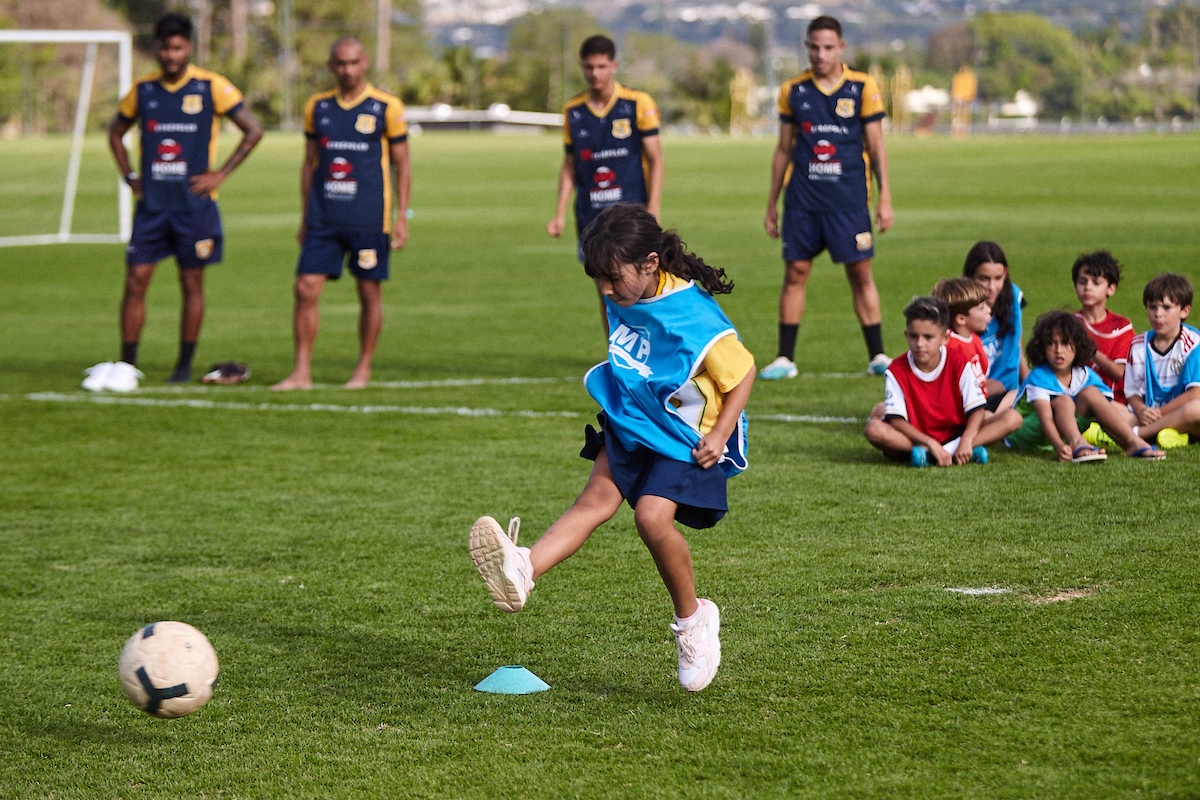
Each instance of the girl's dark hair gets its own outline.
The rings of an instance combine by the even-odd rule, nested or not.
[[[678,234],[674,230],[663,231],[654,216],[640,206],[629,204],[616,204],[602,211],[583,231],[581,241],[585,272],[590,277],[616,280],[618,264],[642,264],[651,253],[658,253],[660,269],[684,279],[695,281],[712,294],[726,294],[733,290],[733,282],[727,278],[724,270],[710,266],[694,253],[687,251]]]
[[[1008,264],[1007,259],[1000,245],[991,241],[979,241],[969,250],[964,262],[963,276],[974,279],[977,268],[983,263],[999,263],[1005,267],[1006,273],[1002,287],[991,310],[993,319],[998,322],[998,338],[1003,338],[1014,330],[1012,315],[1013,292],[1011,280],[1008,274]]]
[[[1072,314],[1064,311],[1050,311],[1038,317],[1026,346],[1026,355],[1031,366],[1039,366],[1047,363],[1045,351],[1048,345],[1055,339],[1074,346],[1075,354],[1071,367],[1085,366],[1091,362],[1096,352],[1095,343],[1089,336],[1082,322]]]

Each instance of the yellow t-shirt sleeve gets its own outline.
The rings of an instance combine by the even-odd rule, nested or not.
[[[660,126],[660,118],[659,111],[653,99],[647,93],[639,93],[636,104],[637,126],[639,131],[657,131]]]
[[[865,75],[863,90],[863,99],[861,104],[860,113],[860,118],[868,118],[887,113],[884,105],[879,87],[870,75]]]
[[[726,394],[738,386],[755,366],[754,357],[735,334],[729,334],[716,342],[705,356],[704,369],[722,394]]]
[[[781,85],[777,101],[777,108],[778,112],[781,116],[791,118],[793,114],[790,104],[789,98],[790,90],[790,83],[786,83]]]
[[[388,103],[385,112],[388,140],[395,141],[401,139],[409,134],[404,112],[404,104],[397,98],[393,98]]]
[[[317,96],[314,95],[308,99],[305,105],[303,116],[303,129],[305,134],[310,137],[314,137],[316,133],[314,118],[315,108],[317,101]]]
[[[243,101],[243,95],[230,81],[221,75],[213,74],[211,78],[211,88],[215,112],[220,115],[225,115]]]
[[[137,94],[139,83],[135,84],[120,102],[118,107],[118,111],[121,116],[128,120],[134,120],[138,118],[138,101]]]

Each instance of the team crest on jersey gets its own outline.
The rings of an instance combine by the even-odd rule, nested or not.
[[[866,251],[872,247],[872,233],[868,231],[856,234],[856,246],[859,251]]]
[[[611,132],[612,136],[617,139],[624,139],[629,138],[632,134],[632,128],[631,121],[626,118],[613,120]]]
[[[631,327],[622,323],[610,336],[608,350],[611,362],[617,367],[634,370],[645,379],[653,374],[648,362],[651,349],[648,329],[640,327]]]
[[[199,260],[204,260],[209,258],[213,251],[214,245],[214,241],[212,238],[196,241],[194,248],[196,256]]]
[[[378,265],[377,252],[375,249],[363,249],[358,251],[358,267],[365,270],[369,270],[374,268]]]
[[[369,114],[358,114],[355,126],[355,130],[362,134],[367,135],[375,133],[376,129],[376,117]]]
[[[838,116],[845,118],[852,118],[855,114],[855,102],[853,98],[839,98],[836,105],[835,112]]]
[[[183,96],[181,109],[183,113],[191,115],[200,114],[203,110],[203,97],[199,94],[189,94]]]

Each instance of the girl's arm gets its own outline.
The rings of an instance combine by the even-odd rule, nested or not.
[[[1060,460],[1070,460],[1072,455],[1070,446],[1063,441],[1054,420],[1051,404],[1049,400],[1038,399],[1031,402],[1047,439],[1054,449]]]
[[[724,403],[716,421],[711,430],[700,438],[692,452],[694,459],[702,468],[707,469],[717,463],[724,453],[725,446],[736,425],[738,420],[748,401],[755,376],[756,368],[752,363],[750,369],[740,383],[724,396]]]

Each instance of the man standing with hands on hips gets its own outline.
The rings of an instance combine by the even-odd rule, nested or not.
[[[224,236],[215,191],[252,150],[264,134],[261,123],[243,102],[243,95],[226,78],[190,64],[193,28],[191,21],[181,14],[167,13],[156,23],[154,35],[159,71],[138,80],[122,101],[109,129],[109,143],[117,165],[138,200],[131,239],[126,251],[126,279],[120,314],[121,360],[92,366],[83,387],[92,390],[132,391],[142,375],[136,368],[140,338],[146,317],[145,295],[158,262],[174,254],[178,264],[183,301],[178,358],[168,383],[184,383],[191,380],[193,359],[204,314],[204,268],[222,261]],[[227,116],[244,134],[236,149],[219,169],[212,171],[221,116]],[[136,122],[140,124],[140,173],[134,170],[122,138]]]
[[[893,214],[882,125],[885,112],[878,87],[869,75],[849,69],[842,61],[845,46],[839,21],[823,15],[811,21],[807,30],[806,47],[811,69],[783,84],[779,96],[780,127],[778,144],[772,159],[770,188],[764,226],[769,237],[783,239],[784,280],[779,303],[779,346],[776,359],[759,372],[763,380],[796,378],[795,344],[806,301],[806,287],[814,258],[827,248],[833,261],[844,265],[869,355],[868,373],[883,375],[889,363],[882,344],[880,304],[870,265],[874,253],[869,200],[872,175],[878,185],[875,221],[881,234],[892,226]],[[785,198],[783,225],[779,225],[778,201],[789,166],[792,171]]]

